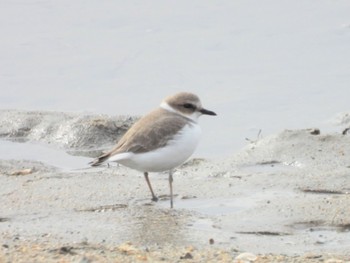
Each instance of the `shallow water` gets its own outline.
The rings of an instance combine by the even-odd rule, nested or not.
[[[201,214],[210,215],[214,216],[231,214],[247,208],[250,205],[247,203],[243,204],[237,204],[237,202],[233,199],[192,199],[184,201],[177,203],[179,209],[180,208],[187,209],[191,211],[195,211],[201,213]]]
[[[34,160],[39,161],[52,166],[60,168],[66,171],[72,171],[78,169],[84,169],[88,167],[88,163],[92,158],[88,158],[70,155],[64,151],[59,149],[51,148],[44,144],[36,143],[25,143],[15,142],[4,140],[0,140],[0,159],[3,160]]]
[[[349,6],[348,1],[307,1],[301,2],[272,0],[267,2],[245,1],[221,1],[217,3],[206,1],[177,1],[172,4],[154,0],[150,2],[90,1],[29,1],[1,1],[0,9],[0,34],[7,37],[0,43],[0,108],[88,112],[114,115],[125,114],[143,114],[157,106],[163,97],[181,90],[191,91],[198,94],[207,108],[217,112],[218,116],[214,118],[204,116],[201,120],[203,131],[203,138],[196,155],[200,157],[224,157],[237,151],[246,143],[246,138],[255,140],[261,128],[263,136],[288,128],[320,127],[337,113],[348,110],[349,87],[350,33]]]

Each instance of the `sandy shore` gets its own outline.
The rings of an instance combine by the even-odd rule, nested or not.
[[[87,166],[72,170],[63,169],[35,160],[0,160],[1,207],[0,218],[0,262],[136,262],[141,261],[162,262],[344,262],[350,259],[349,245],[350,215],[349,179],[350,169],[350,137],[341,133],[325,134],[315,129],[286,130],[281,133],[252,141],[237,154],[223,161],[192,159],[177,170],[174,176],[175,209],[169,209],[167,174],[151,174],[151,179],[157,194],[161,197],[158,203],[151,202],[147,186],[141,173],[119,166],[91,168]],[[104,149],[96,149],[96,134],[106,148],[112,143],[104,131],[121,136],[134,119],[126,117],[115,122],[106,116],[82,116],[59,113],[1,111],[0,116],[0,134],[3,139],[43,142],[78,155],[92,155]],[[84,123],[84,129],[78,129]],[[18,120],[11,123],[9,119]]]

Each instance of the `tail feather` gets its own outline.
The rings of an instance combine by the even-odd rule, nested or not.
[[[92,166],[99,166],[105,162],[110,157],[110,153],[106,154],[105,154],[95,159],[89,163]]]
[[[133,156],[134,154],[130,152],[127,152],[115,154],[114,154],[113,151],[106,153],[98,157],[89,163],[92,166],[99,166],[103,164],[103,163],[107,161],[114,162],[118,162],[129,158]]]

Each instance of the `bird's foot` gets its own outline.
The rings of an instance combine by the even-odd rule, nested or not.
[[[157,198],[159,197],[153,196],[151,200],[155,202],[156,202],[160,199]]]

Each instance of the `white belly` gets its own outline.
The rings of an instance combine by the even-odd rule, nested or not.
[[[200,137],[201,133],[201,129],[199,125],[195,123],[190,124],[185,126],[174,138],[171,142],[164,147],[151,152],[135,154],[128,154],[127,158],[116,161],[119,163],[128,167],[144,172],[158,172],[170,170],[182,164],[192,155],[196,148],[198,144]]]

